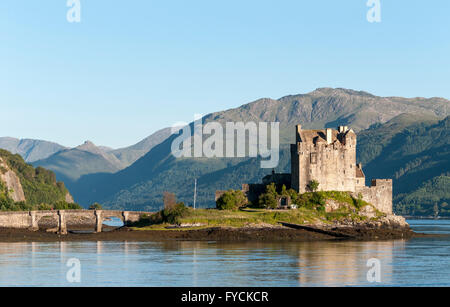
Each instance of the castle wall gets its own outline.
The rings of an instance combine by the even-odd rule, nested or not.
[[[393,212],[392,195],[393,197],[393,185],[391,179],[376,179],[372,180],[372,184],[370,187],[366,186],[356,188],[355,197],[358,197],[359,194],[361,194],[363,200],[370,203],[374,206],[380,211],[387,214],[392,214]]]
[[[365,178],[363,177],[359,177],[361,178],[356,178],[356,184],[355,182],[356,189],[360,188],[365,186]]]
[[[295,152],[295,147],[291,149],[293,154],[291,162],[292,168],[292,180],[293,188],[302,193],[309,191],[307,187],[310,181],[315,180],[319,181],[319,190],[326,190],[347,191],[354,192],[356,185],[356,137],[353,133],[349,133],[346,138],[345,143],[337,142],[330,144],[323,142],[318,142],[315,144],[304,142],[297,143]]]
[[[246,195],[248,200],[253,204],[257,204],[259,199],[259,196],[265,192],[266,190],[266,185],[262,184],[243,184],[242,186],[242,190]]]
[[[297,144],[291,144],[291,188],[297,191],[300,191],[300,184],[299,186],[300,180],[299,175],[300,175],[299,154],[298,148]]]

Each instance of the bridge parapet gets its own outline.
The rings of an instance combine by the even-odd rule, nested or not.
[[[58,233],[63,234],[67,234],[67,220],[72,218],[89,219],[95,221],[95,232],[101,232],[103,223],[104,220],[111,217],[116,217],[122,220],[125,225],[138,221],[144,215],[150,215],[155,212],[120,211],[118,210],[46,210],[44,211],[10,211],[0,212],[0,228],[25,229],[29,229],[35,231],[39,230],[39,222],[42,218],[47,217],[53,218],[57,221],[58,229]]]

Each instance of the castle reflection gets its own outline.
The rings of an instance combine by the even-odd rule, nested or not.
[[[0,243],[0,285],[40,285],[42,280],[51,285],[67,283],[65,276],[67,269],[66,263],[69,258],[79,258],[82,264],[83,280],[95,284],[107,276],[113,279],[120,275],[120,284],[134,285],[227,286],[240,285],[257,286],[334,286],[369,285],[366,276],[369,269],[366,262],[372,258],[380,259],[382,284],[392,284],[395,255],[406,248],[406,241],[382,241],[374,242],[342,241],[304,242],[247,242],[231,243],[174,241],[152,242],[100,242]]]
[[[384,284],[390,284],[392,280],[393,263],[393,250],[404,249],[405,245],[405,241],[401,241],[355,242],[339,242],[333,243],[313,242],[304,244],[297,250],[298,254],[298,264],[299,270],[298,281],[300,286],[305,285],[312,286],[316,285],[325,286],[347,286],[364,284],[367,280],[367,273],[372,267],[367,264],[368,260],[372,258],[378,259],[381,265],[380,269],[381,281]]]

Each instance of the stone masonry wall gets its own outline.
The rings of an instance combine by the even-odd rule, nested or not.
[[[392,198],[393,190],[392,179],[376,179],[372,181],[372,185],[369,187],[357,187],[354,197],[358,197],[358,194],[361,194],[363,200],[370,203],[376,207],[380,211],[387,214],[392,214],[393,212]]]
[[[31,227],[31,217],[30,213],[28,211],[24,212],[2,212],[0,215],[0,227],[5,228],[12,228],[25,229]]]
[[[319,190],[328,191],[333,190],[354,192],[356,184],[355,170],[356,166],[356,136],[352,135],[345,145],[338,142],[332,144],[320,143],[316,144],[306,143],[296,143],[297,151],[294,146],[292,149],[292,174],[293,188],[302,193],[308,191],[307,186],[311,180],[317,180],[319,183]]]

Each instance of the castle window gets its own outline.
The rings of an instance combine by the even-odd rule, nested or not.
[[[310,163],[313,164],[317,164],[317,153],[311,153],[310,159]]]
[[[352,168],[352,164],[351,163],[350,168]]]

